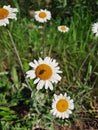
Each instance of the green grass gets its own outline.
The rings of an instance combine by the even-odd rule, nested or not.
[[[60,19],[53,19],[49,22],[45,24],[45,33],[43,33],[43,29],[40,29],[39,26],[43,26],[43,24],[40,24],[32,18],[26,18],[28,17],[21,18],[21,11],[17,21],[12,20],[8,26],[9,27],[0,27],[0,52],[1,50],[0,57],[0,118],[0,122],[1,130],[31,130],[32,127],[37,124],[42,125],[47,129],[54,130],[54,123],[58,124],[61,126],[66,124],[70,125],[74,125],[74,121],[82,119],[79,117],[79,113],[87,111],[89,114],[88,119],[92,115],[94,118],[96,115],[96,113],[92,113],[93,109],[90,105],[98,95],[96,91],[98,82],[98,59],[97,61],[98,54],[97,50],[98,46],[98,38],[95,37],[91,30],[92,20],[90,14],[81,14],[74,9],[74,14],[72,18],[67,20],[65,19],[64,23],[70,28],[69,32],[63,34],[58,31],[56,27],[60,25]],[[54,85],[54,91],[46,90],[41,90],[37,93],[36,87],[33,83],[33,80],[25,79],[25,72],[30,69],[28,63],[40,57],[44,58],[45,56],[49,56],[56,59],[59,63],[61,70],[63,71],[62,76],[62,80],[56,85]],[[51,115],[50,112],[53,95],[55,93],[61,93],[67,92],[69,96],[74,99],[75,108],[72,114],[69,119],[65,120],[61,120]],[[13,48],[11,38],[10,38],[7,30],[9,30],[15,43],[19,55],[22,62],[23,68],[21,68],[19,61],[17,57]],[[70,21],[70,24],[67,22]],[[91,110],[91,112],[88,111]]]

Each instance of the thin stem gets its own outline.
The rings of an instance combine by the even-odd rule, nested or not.
[[[46,33],[45,29],[45,25],[44,23],[43,30],[43,34],[42,38],[43,50],[44,58],[46,55]]]
[[[14,49],[15,55],[16,55],[21,68],[23,71],[23,67],[22,62],[17,49],[15,45],[15,43],[11,34],[9,30],[7,29],[11,42]]]
[[[51,43],[48,55],[50,56],[52,51],[53,45]]]
[[[16,55],[20,66],[23,72],[23,65],[20,57],[17,49],[15,45],[15,43],[11,34],[9,30],[7,29],[11,42],[14,49],[15,55]],[[27,79],[25,78],[25,80],[27,84],[29,89],[32,91],[32,90]],[[25,77],[25,75],[23,76]]]

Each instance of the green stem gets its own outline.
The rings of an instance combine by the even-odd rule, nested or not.
[[[46,34],[45,25],[44,23],[43,30],[43,34],[42,38],[43,50],[43,54],[45,58],[46,55]]]
[[[14,50],[15,55],[16,55],[20,66],[22,71],[23,71],[23,65],[20,57],[17,49],[15,45],[15,43],[12,36],[10,31],[7,29],[11,42]],[[25,78],[25,80],[27,84],[29,89],[32,91],[32,90],[27,79]],[[23,76],[25,77],[25,75]]]
[[[17,49],[15,45],[15,43],[12,36],[10,31],[7,29],[11,42],[14,49],[15,55],[16,55],[21,68],[23,71],[23,67],[22,62]]]

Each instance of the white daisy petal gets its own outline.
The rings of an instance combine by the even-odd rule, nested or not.
[[[39,64],[43,63],[43,62],[42,58],[39,58],[39,62],[38,60]]]
[[[34,64],[37,65],[38,65],[37,59],[36,61],[34,58]]]
[[[59,94],[59,95],[54,94],[54,98],[52,104],[52,108],[51,113],[57,117],[59,118],[66,119],[64,118],[69,118],[69,115],[73,113],[72,112],[71,109],[72,111],[74,107],[72,106],[74,106],[73,99],[69,99],[71,98],[68,96],[67,96],[66,92],[63,96],[63,94]]]
[[[40,80],[38,84],[37,85],[37,90],[38,90],[42,89],[45,83],[45,82],[41,80],[41,82]]]
[[[64,113],[62,116],[62,119],[66,118],[65,117]]]
[[[54,99],[56,100],[58,96],[55,94],[54,95]]]
[[[69,114],[66,112],[65,114],[64,112],[64,117],[67,118],[69,118]]]
[[[60,81],[61,80],[61,76],[57,75],[59,74],[54,74],[52,78],[53,79],[57,81]]]
[[[34,84],[37,84],[40,80],[40,78],[38,78],[34,80]]]
[[[67,99],[70,100],[70,96],[68,96]]]
[[[74,105],[75,104],[71,103],[70,102],[69,109],[73,110],[74,109]]]
[[[93,24],[92,27],[92,32],[96,35],[94,36],[98,36],[98,22],[97,22]]]
[[[48,80],[48,85],[51,91],[52,89],[53,91],[53,86],[51,82],[49,81]]]
[[[66,92],[64,95],[65,99],[67,95],[67,94]]]
[[[30,79],[34,79],[36,76],[33,70],[30,70],[26,72],[27,76],[26,75],[27,78],[30,77]]]
[[[57,97],[62,98],[63,98],[63,94],[61,94]]]
[[[45,84],[45,89],[48,89],[49,83],[49,81],[46,81]]]
[[[32,62],[30,62],[29,65],[34,68],[36,68],[36,65]]]
[[[50,59],[50,57],[45,57],[44,60],[45,63],[48,63]]]
[[[98,33],[96,33],[95,36],[98,36]]]
[[[67,110],[67,111],[68,114],[72,114],[72,111],[71,110]]]
[[[62,80],[61,79],[61,76],[57,74],[55,76],[58,81]]]

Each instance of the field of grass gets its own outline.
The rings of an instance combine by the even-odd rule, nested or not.
[[[92,32],[92,24],[97,21],[89,11],[86,12],[81,8],[77,6],[72,9],[72,16],[63,18],[59,16],[53,18],[49,21],[43,24],[35,21],[34,17],[29,15],[29,9],[28,11],[28,15],[23,14],[22,11],[25,7],[22,10],[18,2],[14,1],[12,5],[13,8],[17,7],[19,11],[17,14],[17,21],[13,20],[10,20],[10,24],[5,27],[0,27],[0,130],[56,130],[77,130],[79,127],[79,130],[93,130],[98,129],[98,38]],[[45,90],[44,88],[38,91],[37,92],[36,86],[33,81],[26,77],[26,73],[30,68],[28,63],[35,59],[44,58],[48,56],[54,59],[58,62],[60,67],[62,71],[61,77],[62,77],[61,81],[54,85],[53,91],[49,90],[50,89]],[[61,119],[57,118],[50,113],[53,94],[66,93],[74,100],[75,107],[72,113],[68,119]],[[69,27],[69,31],[65,33],[59,32],[57,28],[60,24],[64,24]],[[7,6],[7,2],[1,2],[1,6],[6,3]],[[34,126],[38,126],[40,128],[34,128]],[[52,15],[56,13],[51,11]],[[40,9],[38,7],[35,11]]]

